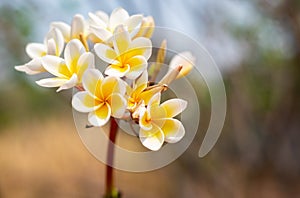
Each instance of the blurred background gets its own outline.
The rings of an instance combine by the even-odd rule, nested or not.
[[[300,2],[296,0],[257,0],[249,1],[227,0],[216,1],[192,0],[180,1],[166,0],[162,1],[154,0],[112,0],[102,1],[54,0],[50,1],[28,0],[0,0],[0,9],[0,105],[0,198],[22,197],[101,197],[104,190],[104,165],[95,159],[87,150],[81,142],[73,122],[71,104],[71,91],[66,91],[56,94],[54,89],[39,88],[34,82],[39,77],[27,75],[14,71],[14,66],[22,64],[29,60],[25,52],[25,47],[28,42],[42,42],[51,21],[61,21],[70,22],[74,14],[79,13],[87,17],[87,12],[101,10],[109,13],[116,7],[124,7],[130,14],[141,13],[153,16],[157,26],[172,28],[189,36],[205,46],[215,60],[223,75],[228,99],[227,115],[223,131],[217,143],[211,152],[203,158],[198,158],[197,153],[209,122],[210,112],[209,91],[201,90],[198,94],[201,107],[201,118],[199,131],[194,141],[186,152],[173,163],[159,170],[146,173],[130,173],[117,171],[116,181],[125,198],[181,197],[227,197],[231,198],[256,197],[269,198],[300,197],[300,94]]]

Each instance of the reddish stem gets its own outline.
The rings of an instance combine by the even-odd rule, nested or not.
[[[107,196],[111,196],[114,190],[113,170],[113,166],[114,152],[115,145],[118,128],[118,125],[115,119],[113,118],[111,118],[110,128],[109,139],[110,140],[108,146],[107,156],[106,171],[106,194]]]

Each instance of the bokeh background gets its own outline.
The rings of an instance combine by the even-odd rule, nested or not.
[[[300,94],[300,2],[296,0],[256,0],[250,1],[228,0],[213,1],[195,0],[178,1],[170,0],[108,0],[104,1],[88,0],[54,0],[50,1],[28,0],[0,0],[0,165],[0,198],[24,197],[101,197],[104,190],[104,165],[98,161],[89,153],[80,140],[73,122],[71,104],[71,92],[65,91],[58,94],[52,89],[39,88],[34,82],[38,77],[27,76],[14,70],[14,66],[22,64],[29,60],[25,52],[25,47],[28,42],[42,42],[44,34],[48,31],[50,21],[61,21],[70,22],[73,14],[80,13],[86,16],[89,11],[103,10],[110,13],[113,9],[120,6],[128,10],[130,14],[141,13],[154,16],[157,25],[172,28],[185,34],[203,44],[214,58],[223,75],[228,99],[227,116],[222,134],[212,151],[203,158],[198,158],[198,150],[209,122],[210,112],[209,92],[204,89],[198,93],[201,110],[200,128],[195,140],[186,152],[173,163],[159,170],[146,173],[131,173],[116,171],[117,184],[126,198],[181,197],[220,197],[237,198],[250,197],[267,198],[300,197]]]

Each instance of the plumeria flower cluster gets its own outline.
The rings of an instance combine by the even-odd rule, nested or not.
[[[31,43],[26,46],[26,51],[31,60],[23,65],[15,66],[15,69],[31,75],[46,72],[53,76],[36,81],[38,85],[45,87],[58,87],[57,91],[73,88],[77,90],[72,99],[72,105],[75,110],[84,113],[88,113],[88,121],[91,126],[101,127],[108,123],[110,119],[122,119],[131,123],[135,123],[139,125],[138,137],[143,145],[153,151],[159,150],[165,142],[174,144],[183,138],[185,130],[180,120],[173,118],[186,109],[187,102],[177,98],[171,99],[161,103],[161,95],[172,81],[188,74],[192,68],[195,60],[190,52],[183,52],[173,57],[169,65],[169,70],[159,82],[155,83],[156,77],[160,70],[161,65],[164,64],[166,53],[166,41],[163,41],[157,55],[156,62],[150,65],[148,63],[152,53],[152,44],[151,39],[154,29],[154,19],[150,16],[146,17],[140,14],[130,16],[127,11],[121,8],[117,8],[109,15],[101,11],[88,14],[89,19],[85,19],[82,15],[75,15],[70,25],[63,22],[54,22],[50,24],[50,29],[45,38],[43,43]],[[96,67],[96,59],[100,59],[106,67],[103,73]]]

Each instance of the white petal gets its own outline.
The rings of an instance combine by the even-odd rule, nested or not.
[[[134,81],[134,83],[133,87],[138,87],[144,84],[148,83],[148,71],[145,69],[143,73]]]
[[[147,68],[147,60],[142,56],[135,56],[130,59],[129,59],[127,64],[131,65],[130,66],[130,69],[128,73],[126,73],[126,77],[130,79],[135,79],[143,73]]]
[[[45,72],[46,71],[42,65],[41,58],[36,58],[34,59],[33,59],[29,62],[23,65],[17,66],[15,66],[15,69],[19,71],[24,72],[29,75],[32,75],[37,74],[43,72]]]
[[[56,78],[50,78],[42,79],[38,81],[35,82],[40,86],[45,87],[58,87],[62,85],[68,81],[68,79],[64,78],[54,77]]]
[[[114,30],[118,25],[123,24],[124,24],[124,23],[129,17],[129,15],[127,11],[122,8],[116,8],[116,10],[115,8],[111,14],[109,22],[109,26],[111,30]]]
[[[80,112],[87,113],[97,109],[101,106],[100,105],[95,103],[95,99],[89,95],[87,91],[80,91],[75,94],[72,99],[72,105],[74,109]]]
[[[94,47],[95,52],[98,57],[104,61],[111,64],[118,62],[116,60],[117,56],[116,52],[112,48],[107,45],[100,43],[98,45],[97,43]]]
[[[123,117],[127,106],[127,102],[123,96],[122,95],[117,93],[113,93],[110,97],[110,104],[112,112],[112,116],[116,118],[121,118]]]
[[[159,92],[157,93],[151,97],[147,106],[147,111],[151,112],[151,108],[153,107],[157,107],[160,103],[161,95],[161,93]]]
[[[56,56],[47,55],[42,58],[42,64],[45,69],[50,73],[54,75],[59,77],[66,78],[70,77],[70,73],[65,63],[64,59],[61,58]]]
[[[130,33],[131,38],[132,38],[137,34],[140,29],[142,23],[143,17],[142,15],[133,15],[125,21],[125,25],[127,26],[128,30]]]
[[[106,24],[108,24],[109,20],[109,17],[105,12],[101,11],[96,11],[95,14]]]
[[[105,21],[104,22],[102,18],[97,15],[93,13],[90,12],[88,13],[90,21],[90,25],[100,28],[106,29],[107,27],[107,23]]]
[[[102,41],[106,43],[107,43],[109,39],[112,39],[110,38],[114,35],[111,32],[106,29],[94,26],[91,26],[90,29],[92,33]]]
[[[35,58],[45,56],[47,53],[45,45],[38,43],[29,43],[26,47],[26,52],[30,58],[34,59]]]
[[[138,37],[131,42],[129,48],[128,46],[128,51],[133,51],[130,53],[133,53],[135,55],[140,55],[144,56],[147,61],[150,57],[152,53],[152,43],[150,39],[142,37]]]
[[[82,15],[78,14],[76,14],[73,18],[71,26],[71,38],[75,38],[79,39],[80,38],[79,35],[82,34],[82,36],[85,32],[85,24],[84,17]]]
[[[62,32],[57,28],[52,28],[47,34],[45,40],[46,46],[47,44],[48,51],[47,51],[49,55],[53,55],[60,56],[64,48],[64,38]],[[53,48],[54,53],[49,54],[49,40],[54,40],[54,47],[50,47]],[[53,45],[52,43],[51,45]]]
[[[124,70],[121,71],[117,69],[112,67],[113,66],[108,66],[105,71],[104,73],[109,76],[120,77],[120,78],[125,76],[128,72],[130,69],[129,65],[126,65]]]
[[[113,39],[113,44],[114,48],[118,55],[120,55],[127,51],[128,48],[131,42],[131,39],[128,31],[126,30],[125,29],[123,25],[118,25],[120,26],[117,26],[114,32]]]
[[[76,74],[73,74],[71,78],[65,83],[58,88],[60,89],[57,89],[57,93],[58,92],[62,90],[73,88],[78,82],[78,78]]]
[[[91,124],[95,126],[103,126],[109,121],[111,114],[111,109],[109,105],[105,104],[103,104],[100,108],[95,111],[92,112],[88,114],[88,119]]]
[[[154,125],[153,125],[152,129],[148,131],[146,130],[140,129],[139,136],[140,140],[144,146],[151,150],[155,151],[159,150],[162,146],[164,142],[164,135],[160,128],[159,128]]]
[[[56,28],[60,30],[64,38],[65,42],[69,42],[70,41],[71,29],[70,25],[67,24],[63,22],[52,22],[51,25],[51,27]]]
[[[66,63],[66,64],[71,72],[76,72],[77,62],[80,56],[86,51],[82,43],[77,39],[73,39],[67,44],[65,49],[64,56]]]
[[[95,69],[87,69],[84,73],[82,79],[82,83],[85,90],[88,91],[91,96],[96,97],[96,94],[95,96],[97,86],[99,86],[99,89],[100,89],[100,85],[97,85],[100,79],[101,82],[103,80],[103,76],[101,72],[99,70]],[[99,91],[100,93],[100,90],[97,90]]]
[[[82,54],[79,59],[77,65],[77,74],[80,81],[81,81],[82,76],[83,74],[86,70],[86,69],[90,68],[94,68],[95,67],[94,56],[91,52],[86,52]]]
[[[166,119],[164,120],[164,124],[161,128],[165,136],[165,141],[169,143],[175,143],[179,141],[183,138],[185,134],[185,130],[182,124],[179,120],[173,119]]]
[[[140,112],[139,117],[139,124],[140,128],[147,131],[151,130],[153,126],[152,123],[150,114],[145,107],[141,107],[137,110]]]
[[[126,91],[126,83],[122,80],[116,77],[108,76],[104,78],[101,85],[101,93],[104,99],[110,97],[111,94],[115,93],[119,94],[124,95]]]
[[[183,111],[187,106],[187,102],[185,100],[179,99],[170,99],[161,104],[161,107],[165,110],[167,114],[166,116],[169,118],[171,118],[177,115]]]
[[[47,53],[48,55],[52,55],[56,56],[56,48],[57,50],[55,41],[52,37],[52,39],[49,39],[47,42],[47,46],[46,44],[47,48]]]

